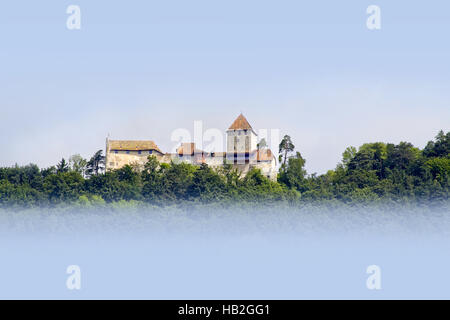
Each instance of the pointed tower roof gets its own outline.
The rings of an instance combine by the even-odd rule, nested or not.
[[[229,128],[229,130],[253,130],[251,126],[247,120],[243,115],[242,113],[241,113],[232,124]]]

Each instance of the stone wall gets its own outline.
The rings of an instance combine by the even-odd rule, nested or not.
[[[117,169],[122,167],[126,165],[133,165],[142,168],[145,164],[149,155],[154,155],[159,159],[163,160],[162,155],[155,151],[150,152],[148,151],[141,151],[139,154],[139,151],[123,151],[107,151],[106,156],[106,169],[108,170]]]
[[[245,152],[249,152],[253,150],[256,150],[257,146],[257,135],[252,131],[254,130],[227,130],[227,153],[232,153],[236,152],[240,153]]]
[[[204,163],[213,168],[220,168],[224,162],[224,154],[222,153],[216,156],[206,155],[202,157],[201,155],[184,155],[181,157],[177,154],[161,154],[154,150],[150,152],[148,151],[120,151],[108,150],[106,153],[106,169],[109,170],[118,169],[126,165],[131,165],[143,169],[149,155],[153,155],[156,156],[157,160],[162,163],[169,163],[173,161],[178,163],[183,162],[198,165]],[[276,163],[275,159],[268,161],[257,161],[253,157],[246,162],[243,158],[237,162],[226,160],[230,163],[244,175],[254,167],[260,169],[262,174],[275,182],[277,176],[276,167]]]

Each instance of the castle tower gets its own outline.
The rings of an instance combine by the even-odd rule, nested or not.
[[[227,131],[227,154],[240,153],[249,153],[257,149],[257,135],[245,117],[241,113],[228,129]]]

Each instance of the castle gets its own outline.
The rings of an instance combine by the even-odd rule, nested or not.
[[[147,157],[151,155],[155,156],[159,162],[164,163],[176,162],[174,163],[185,162],[197,165],[204,163],[213,168],[218,168],[222,166],[226,163],[233,164],[231,165],[244,175],[252,168],[256,168],[260,169],[262,174],[272,180],[276,180],[276,158],[269,148],[257,146],[257,135],[245,117],[241,113],[226,131],[227,137],[227,145],[226,152],[207,152],[196,148],[195,143],[182,143],[177,149],[175,153],[163,153],[153,141],[147,140],[106,140],[106,170],[118,169],[126,165],[134,165],[142,168],[147,161]]]

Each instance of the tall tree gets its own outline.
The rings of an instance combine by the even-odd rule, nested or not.
[[[143,183],[143,187],[142,192],[145,199],[149,200],[153,200],[160,194],[161,188],[161,178],[162,174],[159,170],[160,164],[157,159],[154,155],[148,156],[146,164],[144,165],[144,169],[141,173]]]
[[[300,152],[296,152],[295,156],[288,159],[287,167],[285,171],[280,172],[279,178],[279,182],[283,183],[290,188],[295,188],[296,190],[303,191],[305,183],[306,170],[304,168],[305,163],[305,159],[301,156]]]
[[[69,163],[71,170],[76,172],[80,174],[84,177],[85,177],[87,164],[87,160],[86,160],[79,155],[80,154],[74,154],[76,155],[72,155],[69,159]]]
[[[291,138],[289,135],[285,135],[281,141],[279,145],[279,162],[282,163],[281,169],[284,171],[286,170],[286,163],[288,158],[288,154],[294,151],[295,146],[294,145],[291,140]]]
[[[103,156],[103,152],[102,150],[98,150],[87,163],[87,169],[86,171],[89,176],[96,175],[98,175],[105,167],[105,156]]]
[[[56,169],[57,173],[62,173],[67,172],[69,171],[69,167],[68,164],[64,158],[62,158],[62,159],[57,165]]]
[[[429,158],[432,157],[448,157],[450,154],[450,132],[447,132],[445,135],[443,130],[440,130],[436,137],[435,136],[435,141],[429,141],[423,151],[424,156]]]
[[[357,150],[355,147],[351,146],[346,148],[342,155],[343,159],[342,160],[342,165],[343,163],[344,167],[348,167],[348,165],[350,162],[355,156],[357,152]]]
[[[263,149],[267,147],[267,143],[265,139],[266,138],[262,138],[257,145],[257,148],[258,150]]]

